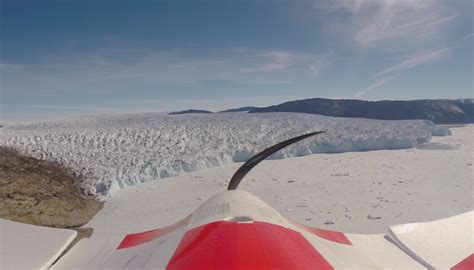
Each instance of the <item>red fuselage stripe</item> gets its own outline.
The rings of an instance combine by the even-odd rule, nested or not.
[[[325,259],[299,232],[274,224],[262,222],[242,223],[220,221],[201,226],[187,231],[167,266],[166,270],[189,269],[197,270],[204,269],[208,270],[215,269],[317,269],[325,270],[333,268]]]
[[[189,219],[189,216],[169,226],[148,231],[139,233],[126,235],[117,248],[117,249],[121,249],[133,247],[153,240],[170,232],[183,225],[187,223]]]
[[[473,253],[451,268],[451,270],[473,270],[474,268],[474,253]]]
[[[349,245],[353,245],[352,244],[349,239],[348,239],[344,233],[336,231],[327,230],[316,228],[311,227],[291,221],[293,225],[294,225],[304,230],[324,239],[341,244]]]

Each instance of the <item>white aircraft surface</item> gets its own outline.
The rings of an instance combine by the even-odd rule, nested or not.
[[[268,148],[250,159],[232,177],[227,191],[215,195],[190,214],[174,224],[160,228],[152,228],[148,231],[125,235],[117,239],[104,237],[100,243],[92,248],[87,244],[88,239],[83,239],[68,252],[53,264],[58,255],[65,249],[70,240],[70,235],[58,235],[55,239],[62,239],[63,243],[59,245],[50,241],[43,241],[42,251],[54,250],[49,258],[32,262],[29,266],[40,269],[127,269],[326,269],[448,269],[461,270],[474,269],[474,211],[432,222],[406,224],[389,227],[387,234],[374,234],[370,235],[352,234],[314,228],[290,220],[254,195],[250,193],[236,189],[243,177],[262,160],[279,150],[295,142],[320,133],[314,132],[291,139]],[[17,227],[5,226],[1,223],[2,235],[9,235],[6,241],[2,238],[0,264],[1,269],[16,268],[14,264],[21,261],[20,257],[27,261],[36,250],[21,249],[38,240],[25,234],[11,237]],[[65,230],[47,229],[52,232],[62,232]]]

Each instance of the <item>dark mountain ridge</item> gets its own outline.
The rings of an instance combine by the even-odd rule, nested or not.
[[[167,115],[177,115],[184,114],[201,113],[213,113],[213,112],[205,110],[190,109],[188,110],[180,111],[176,112],[172,112]]]
[[[260,108],[258,107],[251,106],[247,106],[245,107],[241,107],[237,108],[229,109],[223,111],[219,111],[222,113],[231,112],[247,112],[252,111]]]
[[[294,112],[325,115],[326,116],[363,118],[387,120],[422,119],[431,120],[437,124],[474,123],[474,99],[459,99],[453,100],[445,99],[429,100],[431,99],[404,101],[392,101],[388,100],[376,101],[368,101],[349,99],[336,100],[320,98],[306,99],[286,102],[281,104],[252,110],[250,113],[275,112]]]

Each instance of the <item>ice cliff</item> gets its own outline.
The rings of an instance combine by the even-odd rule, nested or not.
[[[0,146],[11,147],[26,155],[57,162],[71,168],[81,181],[84,192],[102,197],[109,196],[116,190],[149,180],[168,177],[234,162],[245,161],[254,154],[280,141],[309,132],[323,130],[325,134],[298,143],[273,155],[274,159],[318,153],[336,153],[340,152],[411,148],[418,144],[429,142],[432,135],[438,136],[449,135],[449,130],[435,126],[432,122],[423,120],[389,121],[348,118],[338,118],[314,115],[291,113],[273,113],[251,114],[234,113],[179,115],[166,115],[158,113],[147,113],[130,115],[86,117],[66,120],[7,124],[0,130]]]

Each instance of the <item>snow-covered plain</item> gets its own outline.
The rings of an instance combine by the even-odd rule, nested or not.
[[[256,153],[273,144],[307,132],[324,130],[325,134],[296,144],[275,154],[270,158],[275,159],[319,153],[334,153],[388,149],[401,149],[412,148],[420,144],[430,142],[432,135],[441,136],[451,134],[448,129],[435,126],[432,122],[423,120],[387,121],[347,118],[338,118],[315,115],[287,113],[249,114],[235,113],[179,115],[172,116],[156,113],[130,115],[86,117],[66,120],[9,124],[5,125],[0,131],[0,146],[11,147],[26,155],[57,162],[71,168],[81,181],[84,192],[102,197],[109,196],[121,188],[154,179],[178,175],[235,162],[244,161]]]

